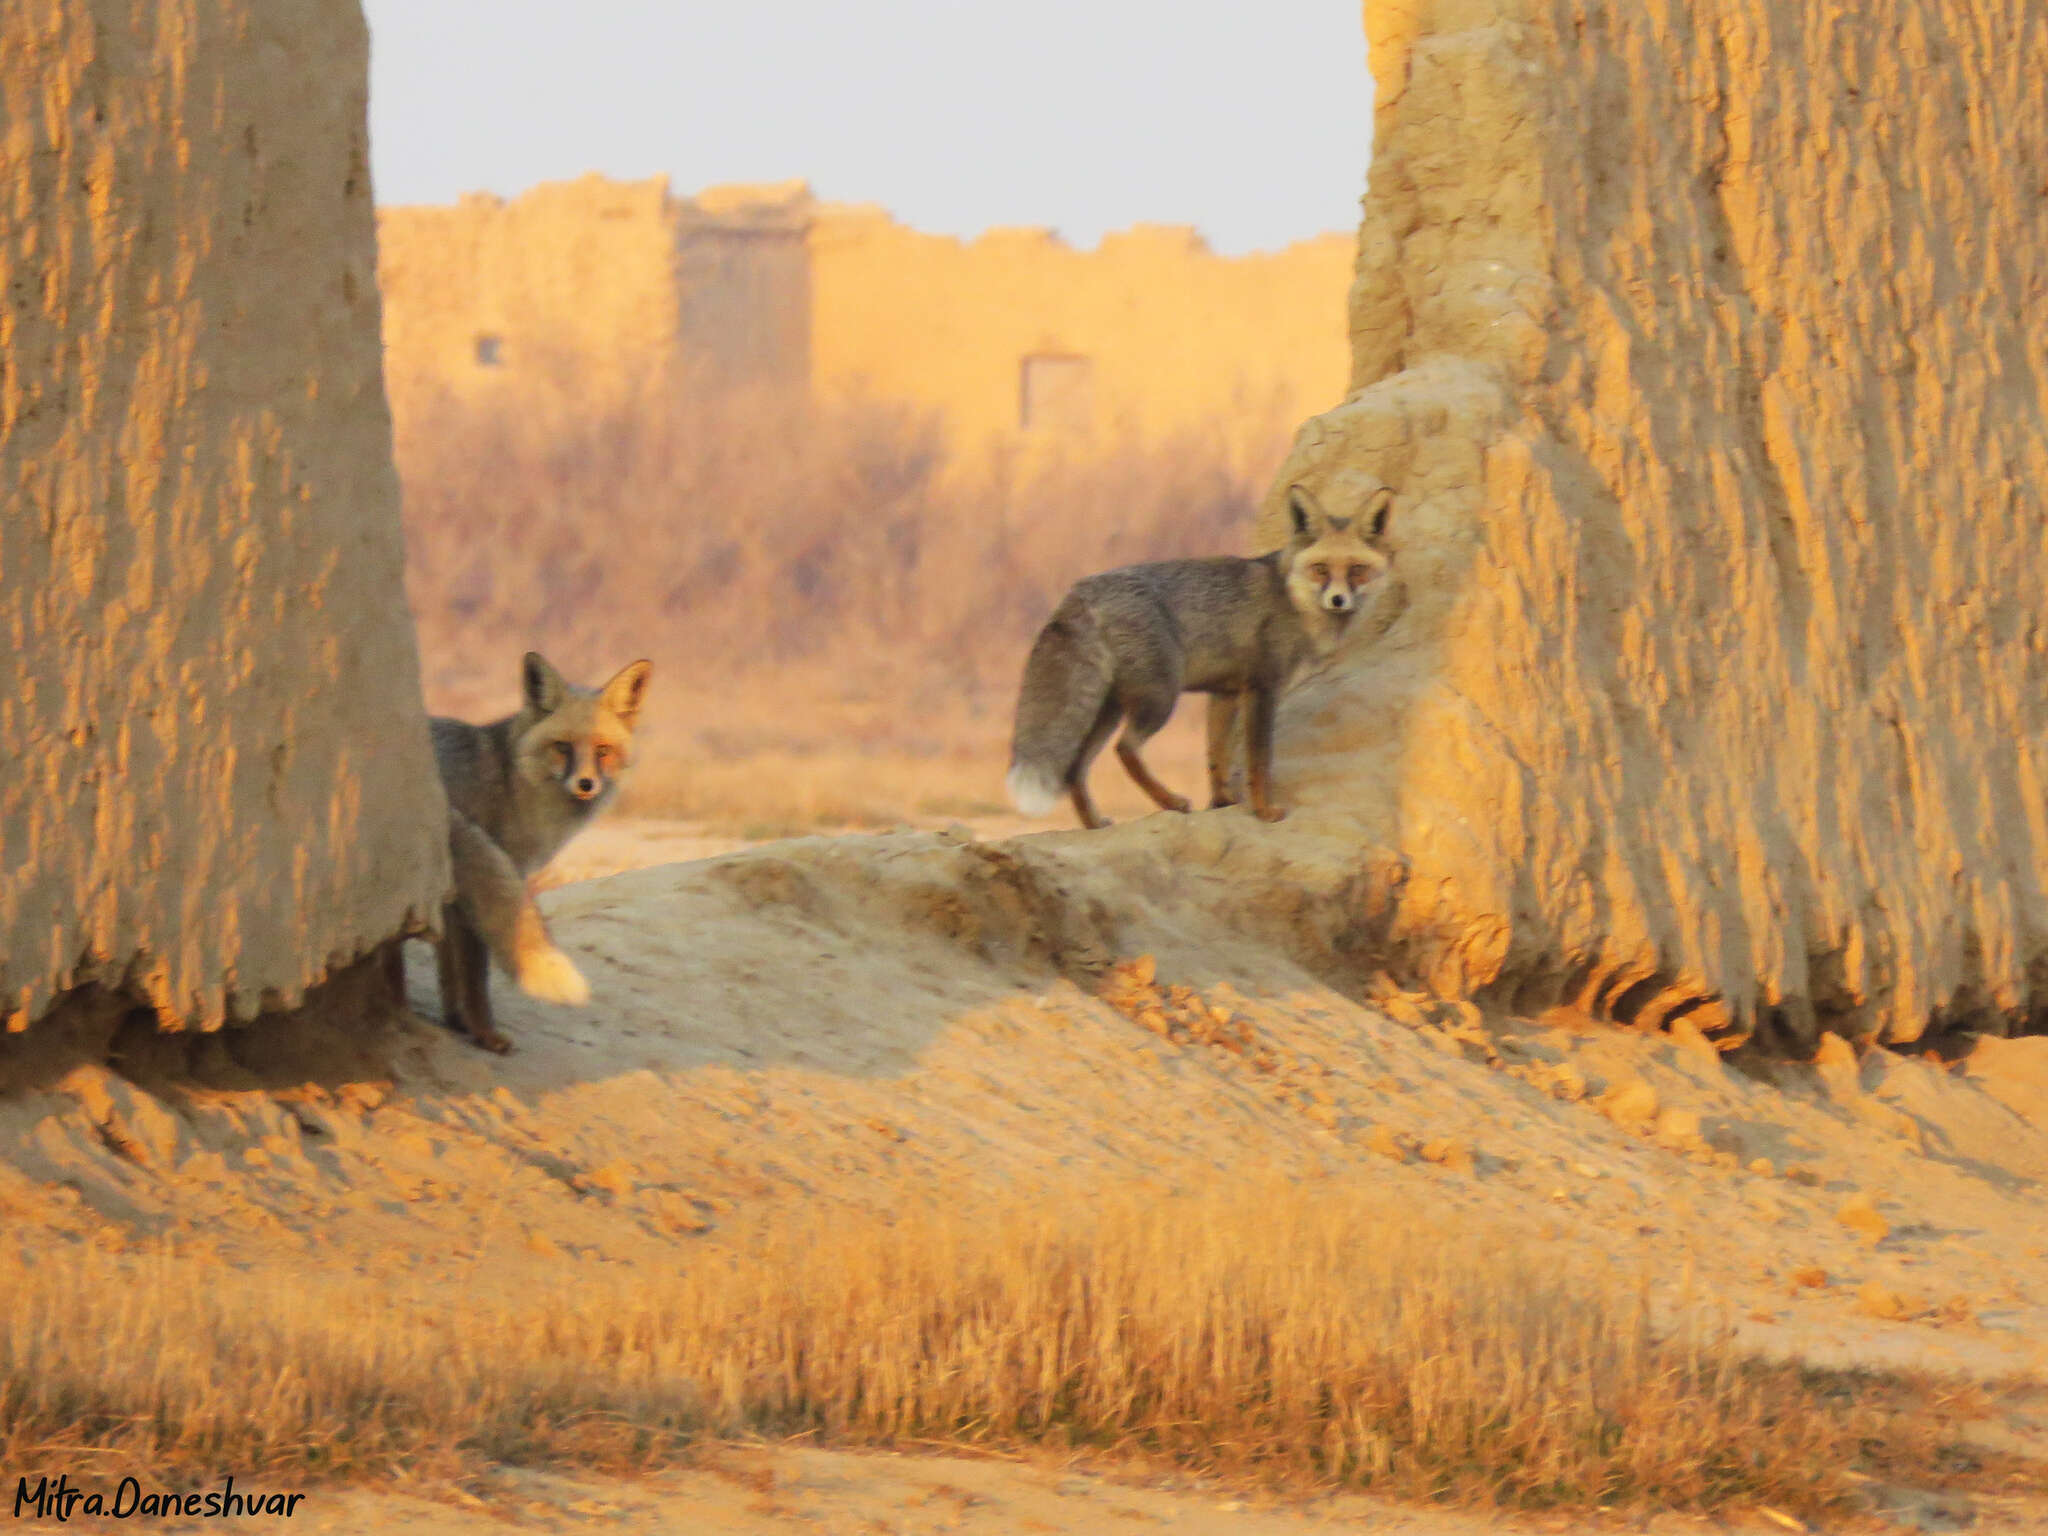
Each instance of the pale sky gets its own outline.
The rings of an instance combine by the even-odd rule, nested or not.
[[[930,232],[972,235],[993,224],[1050,225],[1078,246],[1137,221],[1196,225],[1219,251],[1239,253],[1356,225],[1369,149],[1371,94],[1357,0],[722,0],[364,0],[372,35],[372,145],[376,198],[385,204],[451,201],[469,189],[514,195],[535,183],[595,171],[625,179],[666,173],[679,194],[717,183],[806,178],[823,199],[883,204],[905,223]]]

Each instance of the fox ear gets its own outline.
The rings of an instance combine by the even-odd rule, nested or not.
[[[1310,535],[1312,521],[1323,518],[1322,510],[1313,495],[1302,485],[1296,484],[1288,490],[1288,505],[1293,536],[1304,539]]]
[[[567,685],[559,672],[538,651],[528,651],[522,660],[522,694],[527,705],[541,714],[548,714],[560,707],[567,694]]]
[[[635,722],[651,672],[651,662],[642,658],[633,662],[620,670],[604,687],[601,694],[601,703],[630,728]]]
[[[1390,488],[1381,488],[1368,503],[1366,511],[1367,537],[1376,540],[1384,533],[1391,508],[1393,493]]]

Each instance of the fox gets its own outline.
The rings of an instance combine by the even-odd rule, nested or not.
[[[1027,658],[1016,710],[1007,787],[1011,800],[1025,816],[1045,816],[1065,793],[1086,829],[1107,827],[1086,786],[1090,765],[1121,722],[1116,755],[1137,785],[1163,810],[1188,813],[1192,803],[1161,784],[1143,761],[1140,750],[1167,722],[1184,692],[1208,694],[1207,763],[1212,809],[1233,805],[1231,738],[1241,711],[1245,721],[1248,796],[1259,820],[1277,823],[1287,812],[1271,801],[1274,720],[1279,695],[1308,660],[1331,653],[1372,589],[1392,568],[1385,535],[1394,492],[1381,487],[1354,516],[1329,514],[1305,485],[1288,488],[1289,538],[1281,548],[1260,556],[1181,559],[1134,565],[1087,577],[1072,586],[1038,634]]]
[[[456,897],[446,905],[436,950],[444,1019],[484,1049],[503,1054],[512,1044],[495,1029],[489,994],[489,961],[494,958],[527,994],[546,1001],[577,1006],[587,1002],[590,989],[576,966],[553,942],[527,883],[613,799],[632,762],[633,735],[652,669],[648,659],[635,660],[597,689],[572,685],[538,651],[525,653],[521,665],[521,708],[514,714],[481,726],[442,716],[429,719],[433,752],[450,807],[449,841]]]

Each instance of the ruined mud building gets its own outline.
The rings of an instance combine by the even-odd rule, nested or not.
[[[663,179],[621,184],[593,176],[539,187],[512,201],[476,194],[453,206],[385,208],[379,218],[388,384],[400,419],[441,391],[461,399],[508,399],[530,409],[600,411],[699,389],[777,391],[820,398],[861,394],[937,413],[960,449],[1054,440],[1069,448],[1216,429],[1252,417],[1270,433],[1340,398],[1348,364],[1341,322],[1353,242],[1335,234],[1242,259],[1214,255],[1192,229],[1143,225],[1105,237],[1096,251],[1075,250],[1044,229],[996,229],[970,242],[908,230],[879,209],[818,203],[801,183],[673,195]]]

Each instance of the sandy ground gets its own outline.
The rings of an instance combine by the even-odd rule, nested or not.
[[[1839,1364],[1914,1365],[1983,1378],[2048,1378],[2048,1038],[1985,1042],[1960,1063],[1831,1048],[1816,1064],[1734,1067],[1696,1033],[1635,1037],[1558,1009],[1526,1018],[1403,990],[1377,971],[1368,867],[1347,824],[1302,813],[1274,829],[1227,811],[990,844],[970,828],[798,839],[682,864],[663,860],[715,851],[686,826],[617,824],[585,838],[563,869],[592,876],[546,893],[550,923],[594,985],[589,1009],[555,1009],[498,989],[513,1056],[488,1057],[440,1028],[425,947],[411,958],[416,1017],[340,1040],[272,1028],[211,1038],[176,1062],[12,1064],[18,1089],[0,1100],[0,1210],[44,1229],[110,1241],[167,1234],[231,1263],[299,1262],[429,1286],[570,1286],[619,1264],[676,1264],[761,1222],[1037,1189],[1200,1182],[1253,1167],[1306,1179],[1359,1180],[1515,1242],[1600,1252],[1651,1280],[1662,1306],[1712,1308],[1758,1349]],[[502,1529],[881,1532],[1478,1530],[1482,1522],[1350,1502],[1254,1509],[1236,1495],[1000,1462],[783,1448],[720,1451],[711,1466],[631,1484],[505,1472],[501,1486],[421,1500],[366,1492],[322,1494],[293,1528],[453,1533]],[[1158,979],[1243,1024],[1248,1052],[1162,1038],[1096,995],[1106,965],[1150,954]],[[2048,1528],[2048,1513],[1980,1502],[1965,1515],[1981,1530]],[[2040,1435],[2024,1417],[1996,1432]]]
[[[1290,1500],[1182,1480],[1121,1479],[1066,1467],[936,1455],[834,1452],[807,1447],[720,1447],[691,1470],[638,1480],[589,1479],[507,1468],[464,1488],[441,1486],[419,1495],[361,1491],[314,1492],[292,1520],[271,1519],[268,1527],[337,1536],[372,1530],[398,1536],[497,1536],[506,1531],[577,1532],[612,1530],[658,1536],[1095,1536],[1159,1532],[1182,1536],[1351,1536],[1366,1531],[1405,1536],[1502,1536],[1504,1522],[1473,1514],[1415,1509],[1352,1496]],[[1767,1520],[1740,1528],[1676,1517],[1652,1524],[1660,1533],[1785,1530]],[[1978,1530],[1986,1533],[2023,1532],[1997,1510],[1977,1510]],[[1535,1533],[1573,1529],[1569,1521],[1535,1519],[1505,1527]],[[152,1529],[189,1535],[210,1527],[176,1520],[150,1523]],[[122,1530],[118,1522],[73,1519],[66,1530]],[[1943,1513],[1930,1510],[1924,1528],[1942,1529]]]
[[[1358,1497],[1284,1503],[1227,1489],[1111,1478],[1066,1468],[944,1456],[833,1452],[810,1448],[730,1448],[707,1457],[708,1467],[631,1484],[510,1471],[471,1491],[434,1500],[363,1494],[341,1498],[296,1528],[339,1533],[372,1528],[412,1536],[482,1536],[511,1529],[579,1531],[598,1525],[630,1532],[706,1532],[721,1536],[794,1536],[798,1533],[844,1533],[862,1536],[996,1536],[1166,1531],[1193,1536],[1332,1536],[1369,1529],[1407,1536],[1476,1536],[1492,1527],[1480,1517],[1408,1510]]]

